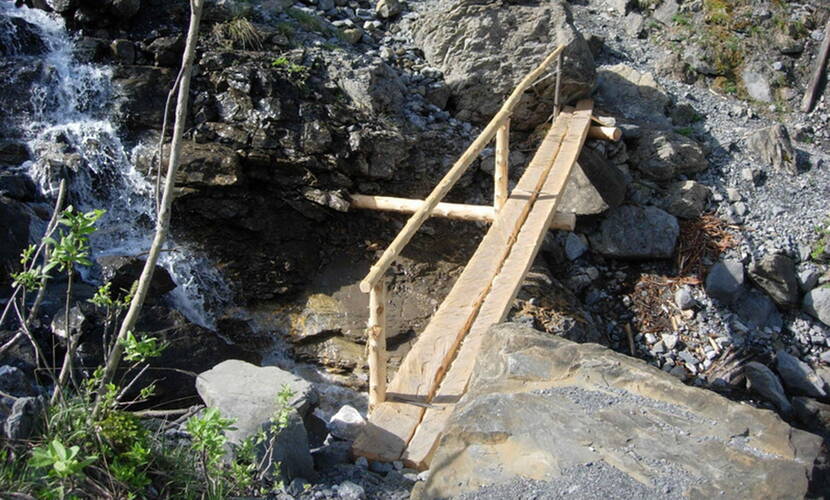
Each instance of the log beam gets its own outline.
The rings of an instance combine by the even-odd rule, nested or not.
[[[616,142],[620,140],[622,136],[622,132],[620,128],[616,127],[602,126],[591,126],[588,131],[588,136],[589,138],[605,140]]]
[[[351,208],[396,212],[403,213],[414,213],[424,204],[423,200],[383,196],[351,194]],[[441,217],[456,219],[491,223],[495,219],[496,213],[494,207],[490,206],[449,203],[442,202],[437,204],[431,215]],[[572,231],[575,226],[575,215],[571,213],[557,212],[550,227],[554,229]]]

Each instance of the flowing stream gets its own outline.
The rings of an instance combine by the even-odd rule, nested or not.
[[[69,203],[83,211],[102,207],[108,211],[98,224],[99,229],[92,237],[93,257],[108,255],[141,255],[149,249],[155,225],[155,213],[151,185],[133,166],[131,155],[119,137],[116,118],[111,112],[112,95],[111,69],[104,65],[80,62],[74,55],[74,43],[61,18],[36,9],[16,8],[12,2],[0,0],[0,69],[5,77],[0,90],[0,137],[11,137],[26,143],[33,157],[20,167],[35,181],[42,193],[48,197],[55,195],[61,178],[66,177],[69,190]],[[219,274],[198,251],[168,238],[167,251],[162,252],[159,264],[169,272],[178,286],[171,294],[174,305],[190,320],[204,326],[213,326],[213,312],[224,308],[229,289]],[[99,280],[100,269],[84,270],[86,280]]]

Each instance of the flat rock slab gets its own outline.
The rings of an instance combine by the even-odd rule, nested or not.
[[[283,386],[287,385],[294,393],[290,403],[301,415],[305,415],[316,404],[318,397],[316,391],[310,383],[288,372],[275,367],[261,367],[239,360],[227,360],[198,375],[196,382],[197,391],[207,406],[219,408],[224,416],[234,418],[236,430],[228,432],[227,436],[230,441],[236,443],[259,430],[278,410],[277,397]]]
[[[705,498],[800,498],[806,493],[813,463],[821,447],[821,437],[791,428],[773,412],[735,403],[707,390],[687,386],[675,378],[643,362],[594,344],[578,344],[516,324],[504,323],[489,329],[467,394],[460,400],[435,453],[429,479],[415,490],[413,498],[443,498],[460,496],[495,498],[506,484],[513,492],[532,491],[539,497],[557,497],[556,492],[592,491],[593,478],[611,477],[619,487],[615,498]]]

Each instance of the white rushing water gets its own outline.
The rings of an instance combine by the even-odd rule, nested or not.
[[[73,55],[73,41],[60,18],[35,9],[15,8],[12,2],[0,0],[0,54],[5,81],[0,86],[1,119],[4,134],[16,136],[28,144],[34,158],[23,166],[44,194],[54,196],[61,179],[65,176],[69,187],[69,202],[79,209],[105,208],[108,212],[98,223],[99,230],[92,236],[93,257],[105,255],[140,255],[148,250],[156,224],[151,185],[134,167],[120,137],[110,109],[112,100],[111,69],[103,65],[79,62]],[[202,255],[180,242],[168,241],[158,263],[168,270],[178,286],[171,294],[175,306],[192,321],[205,326],[213,325],[212,312],[224,307],[224,298],[229,296],[228,288],[219,274]],[[87,279],[97,278],[88,272]]]

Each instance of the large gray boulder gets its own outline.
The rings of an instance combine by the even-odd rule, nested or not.
[[[432,459],[429,478],[413,492],[413,498],[476,498],[494,488],[533,483],[539,498],[563,498],[605,487],[603,477],[614,477],[614,489],[609,496],[616,498],[661,498],[669,495],[679,498],[800,498],[807,492],[808,480],[822,443],[819,437],[791,427],[772,412],[733,402],[710,391],[692,387],[641,361],[594,344],[577,344],[515,324],[499,324],[490,329],[466,393],[455,408]]]
[[[270,462],[279,462],[282,477],[289,480],[298,477],[309,479],[314,477],[313,462],[309,449],[308,438],[302,419],[317,401],[317,393],[310,383],[276,367],[259,367],[240,360],[227,360],[200,374],[196,380],[197,391],[207,406],[218,408],[223,416],[235,419],[234,430],[227,431],[226,436],[231,443],[237,444],[262,429],[270,429],[270,420],[280,409],[277,397],[285,385],[294,393],[289,403],[292,407],[287,427],[275,435],[269,432],[269,442],[275,454]]]
[[[565,44],[561,89],[562,103],[590,95],[595,79],[594,61],[587,43],[573,25],[569,7],[561,0],[537,3],[483,3],[476,0],[452,0],[437,4],[438,8],[424,12],[414,28],[415,43],[423,49],[427,61],[442,70],[452,93],[451,101],[459,119],[480,123],[487,122],[500,108],[505,98],[522,78],[540,63],[547,54],[560,44]],[[555,78],[548,78],[538,84],[532,97],[528,95],[516,108],[511,124],[516,129],[529,129],[549,118],[553,106]]]
[[[354,106],[371,113],[379,114],[386,113],[394,115],[399,114],[403,104],[403,97],[406,93],[405,87],[395,70],[383,62],[369,59],[363,60],[335,56],[327,60],[327,71],[330,77],[351,101]]]
[[[680,174],[693,174],[704,170],[709,167],[704,152],[700,145],[692,139],[676,133],[656,130],[647,130],[642,132],[636,148],[632,154],[632,164],[647,177],[660,181],[669,180]]]
[[[711,193],[710,188],[700,183],[690,180],[674,182],[669,187],[666,208],[668,212],[678,217],[688,219],[693,219],[699,217],[704,211]]]
[[[717,263],[711,268],[706,278],[705,287],[707,294],[711,297],[726,304],[730,304],[736,301],[743,292],[743,284],[745,280],[745,276],[743,264],[739,261],[732,259],[727,259]]]
[[[806,312],[822,322],[826,325],[830,326],[830,287],[824,286],[813,289],[804,296],[802,307]]]
[[[791,308],[798,308],[801,299],[795,263],[790,257],[780,254],[770,254],[753,263],[748,269],[750,278],[772,298],[779,306]]]
[[[606,256],[630,259],[670,258],[673,254],[679,233],[679,225],[675,217],[660,209],[652,206],[644,207],[624,205],[609,212],[608,216],[603,220],[597,233],[591,235],[590,239],[593,249]]]
[[[758,130],[750,135],[745,141],[750,151],[761,161],[777,170],[786,172],[792,174],[798,174],[796,161],[796,157],[791,140],[786,128],[780,124]]]
[[[581,153],[570,175],[562,196],[562,201],[557,208],[559,212],[574,213],[580,215],[589,215],[601,213],[608,209],[617,207],[624,201],[627,184],[625,175],[616,167],[601,155],[590,148],[584,148]]]
[[[824,388],[825,383],[808,365],[794,356],[783,350],[779,350],[776,354],[776,368],[787,388],[808,396],[822,398],[826,396]]]

